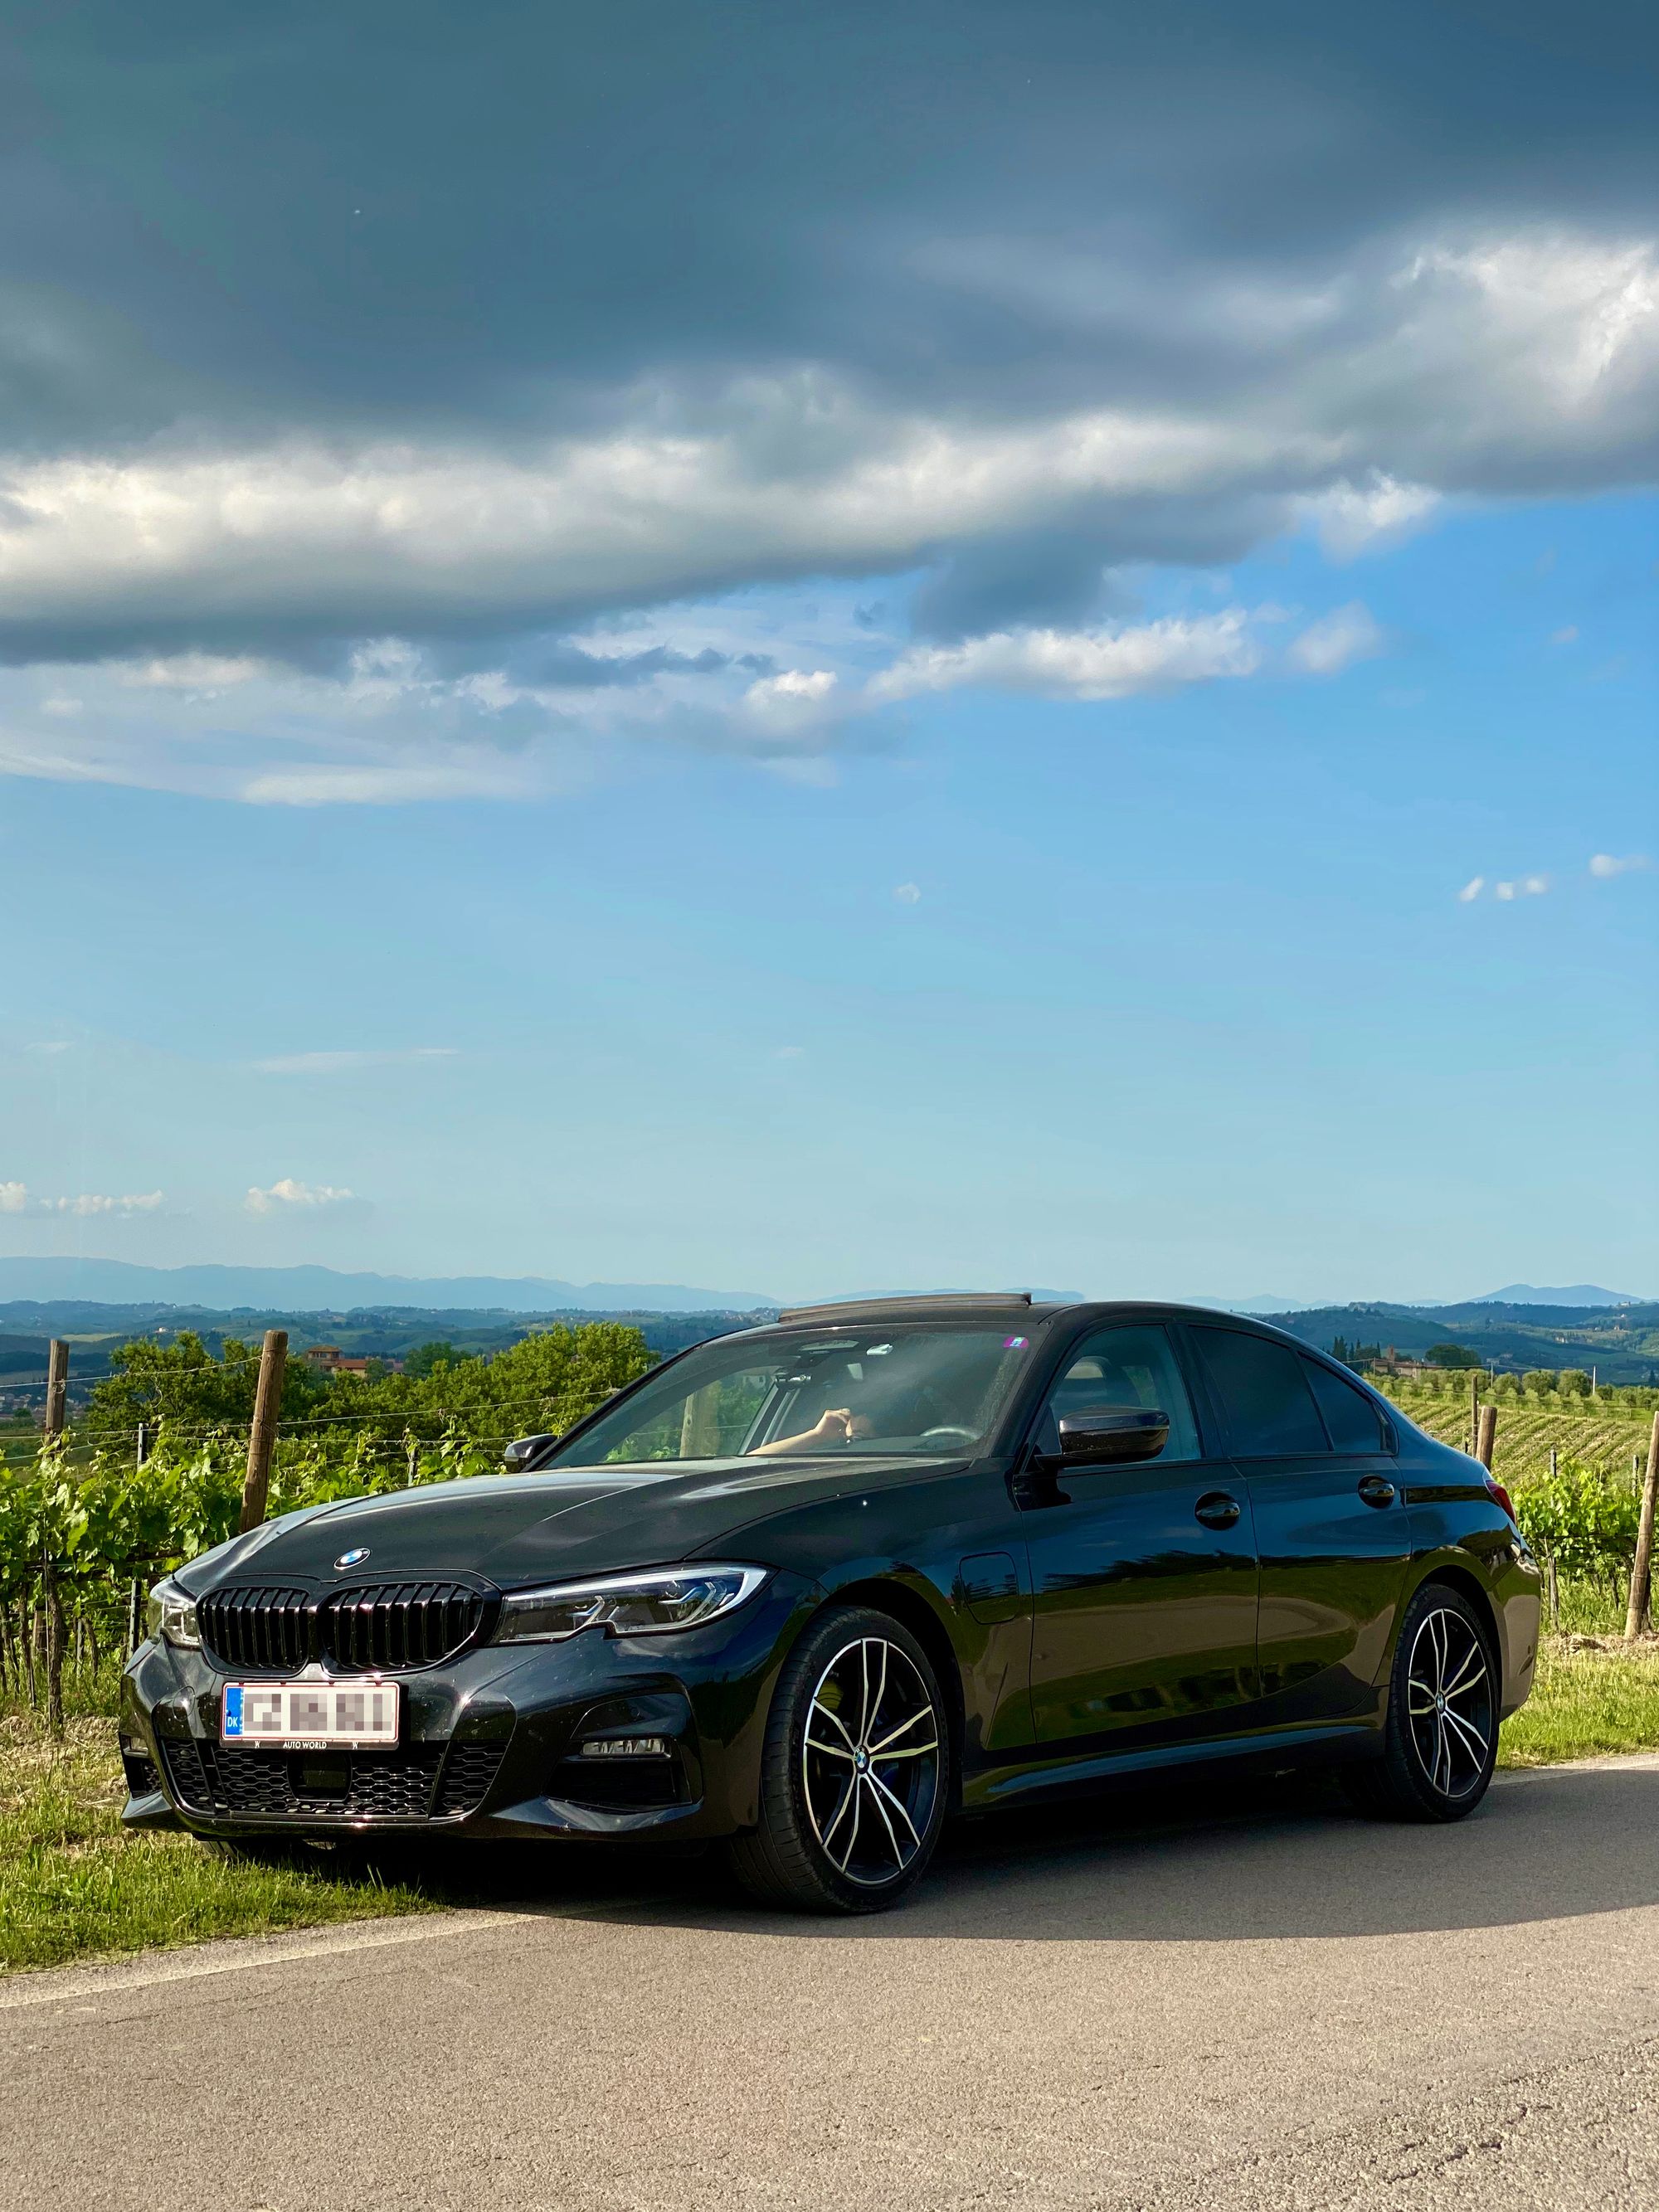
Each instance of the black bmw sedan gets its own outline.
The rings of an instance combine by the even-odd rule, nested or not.
[[[804,1309],[671,1358],[562,1437],[524,1439],[503,1474],[321,1506],[273,1521],[181,1568],[151,1593],[150,1632],[125,1672],[120,1726],[131,1825],[240,1838],[405,1830],[575,1844],[617,1838],[720,1838],[750,1888],[774,1904],[851,1913],[890,1905],[924,1873],[946,1819],[1131,1772],[1206,1762],[1335,1765],[1361,1808],[1387,1818],[1449,1822],[1478,1805],[1492,1773],[1499,1724],[1529,1693],[1540,1622],[1539,1576],[1502,1491],[1477,1462],[1425,1436],[1348,1370],[1272,1328],[1221,1313],[1146,1304],[1046,1305],[986,1295]]]

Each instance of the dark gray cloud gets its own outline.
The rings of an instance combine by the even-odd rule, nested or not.
[[[832,9],[621,0],[599,9],[428,0],[347,11],[313,0],[265,10],[184,0],[161,12],[100,1],[13,9],[0,203],[0,259],[15,285],[8,417],[24,436],[137,434],[173,421],[489,422],[503,430],[606,410],[615,385],[641,374],[784,359],[836,360],[907,391],[1098,385],[1098,349],[1031,326],[1028,315],[942,301],[915,282],[910,253],[942,239],[1111,241],[1141,258],[1166,255],[1175,295],[1184,264],[1315,262],[1366,236],[1447,217],[1648,222],[1654,199],[1653,10],[1637,5],[1396,5],[1374,11],[1192,0],[1177,6],[844,3]]]
[[[0,112],[0,654],[24,662],[208,650],[330,666],[356,638],[401,634],[468,653],[742,584],[923,569],[918,626],[941,640],[1012,622],[1074,622],[1115,605],[1108,572],[1124,562],[1229,560],[1321,498],[1393,481],[1444,492],[1576,489],[1647,480],[1659,465],[1654,402],[1656,16],[1637,4],[1404,5],[1338,14],[1307,4],[846,0],[833,9],[617,0],[601,9],[431,0],[347,10],[314,0],[261,10],[185,0],[163,9],[14,6]],[[500,647],[549,684],[632,684],[687,668],[636,659],[586,669],[580,645]]]

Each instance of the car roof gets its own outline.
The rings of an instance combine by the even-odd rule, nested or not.
[[[929,1293],[841,1302],[783,1310],[776,1319],[741,1333],[909,1322],[1023,1319],[1036,1325],[1062,1318],[1083,1323],[1115,1320],[1167,1319],[1224,1325],[1310,1351],[1317,1350],[1289,1333],[1255,1317],[1219,1309],[1158,1300],[1088,1300],[1036,1302],[1026,1293]]]

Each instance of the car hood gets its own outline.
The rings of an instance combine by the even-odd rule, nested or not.
[[[184,1569],[179,1579],[194,1595],[231,1580],[337,1582],[477,1575],[509,1589],[595,1572],[676,1562],[736,1539],[741,1531],[791,1509],[938,1474],[962,1462],[846,1458],[833,1463],[729,1459],[481,1477],[337,1502],[292,1513],[234,1540]],[[353,1552],[362,1555],[347,1567],[337,1564]]]

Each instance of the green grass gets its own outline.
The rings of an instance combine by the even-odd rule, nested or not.
[[[384,1882],[370,1868],[349,1861],[337,1871],[329,1862],[258,1864],[181,1834],[125,1832],[118,1819],[125,1795],[111,1718],[72,1718],[62,1743],[53,1744],[29,1716],[0,1716],[0,1971],[46,1967],[87,1957],[427,1909],[433,1905],[417,1888]]]
[[[1587,1639],[1546,1637],[1541,1646],[1534,1690],[1529,1701],[1502,1729],[1499,1765],[1509,1767],[1529,1767],[1611,1753],[1659,1750],[1659,1639],[1647,1638],[1633,1650],[1611,1639],[1593,1644]]]

